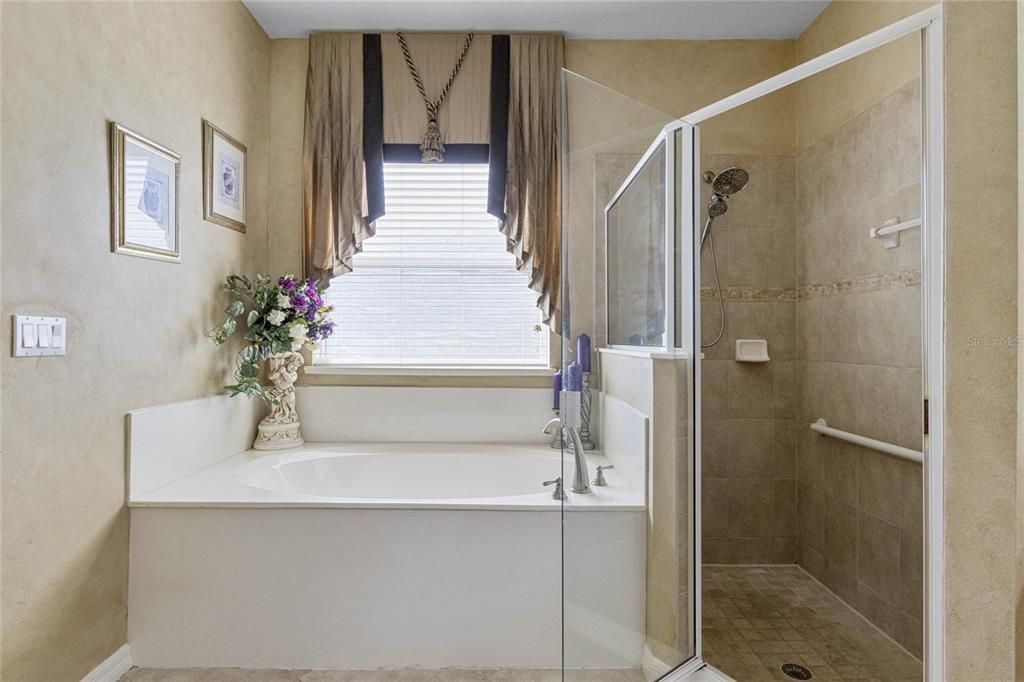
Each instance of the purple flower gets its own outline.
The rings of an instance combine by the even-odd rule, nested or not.
[[[290,298],[290,303],[292,308],[299,312],[303,311],[307,308],[308,303],[305,297],[298,293],[293,293]]]
[[[295,280],[290,277],[281,277],[278,281],[278,285],[284,293],[289,293],[295,290],[296,284]]]
[[[312,322],[316,319],[317,313],[317,308],[311,305],[306,311],[305,315],[306,321]]]
[[[334,327],[334,321],[328,321],[318,326],[314,326],[310,328],[310,338],[314,342],[328,338],[333,333]]]

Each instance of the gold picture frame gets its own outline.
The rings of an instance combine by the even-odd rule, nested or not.
[[[180,156],[171,150],[111,120],[109,127],[111,202],[111,232],[113,252],[171,262],[180,262]]]
[[[244,233],[246,232],[246,211],[247,151],[246,146],[204,118],[203,122],[203,203],[205,220]]]

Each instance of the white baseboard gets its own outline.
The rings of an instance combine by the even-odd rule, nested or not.
[[[81,682],[117,682],[133,665],[130,647],[127,643],[119,648],[84,677]]]

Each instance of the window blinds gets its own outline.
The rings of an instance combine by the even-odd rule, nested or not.
[[[381,366],[542,367],[548,366],[548,333],[536,304],[537,294],[529,289],[527,276],[516,271],[514,257],[507,252],[497,219],[486,213],[488,170],[487,164],[384,164],[384,179],[387,214],[376,221],[376,233],[353,259],[353,272],[333,280],[324,298],[335,307],[336,332],[317,352],[316,363]]]

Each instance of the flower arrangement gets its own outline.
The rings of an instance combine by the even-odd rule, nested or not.
[[[245,344],[238,354],[234,376],[236,383],[224,387],[231,396],[242,394],[252,397],[260,397],[271,402],[259,380],[259,364],[273,354],[296,352],[331,336],[335,327],[328,315],[333,308],[324,304],[322,297],[322,289],[311,279],[303,281],[289,274],[274,281],[269,275],[259,274],[252,280],[243,275],[231,275],[226,278],[223,287],[233,298],[225,309],[226,319],[206,335],[218,346],[222,345],[237,331],[239,318],[244,319],[246,327]]]

